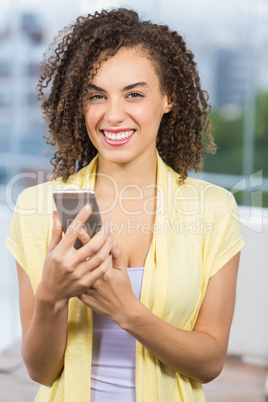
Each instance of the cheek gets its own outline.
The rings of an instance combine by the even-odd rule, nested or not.
[[[137,107],[135,111],[132,115],[134,119],[142,125],[153,125],[157,124],[158,119],[162,117],[160,112],[159,107],[151,105],[148,107],[144,107],[142,104],[137,110]]]
[[[90,111],[92,110],[87,110],[85,114],[85,120],[86,126],[87,128],[91,127],[94,121],[94,114]]]
[[[86,110],[84,118],[85,120],[86,129],[88,134],[88,136],[91,141],[96,148],[96,143],[94,137],[94,129],[96,125],[96,118],[94,112],[93,114],[91,110]]]
[[[162,117],[163,116],[162,105],[156,104],[155,105],[151,104],[149,108],[143,108],[140,112],[140,122],[148,131],[152,133],[152,135],[157,135],[157,134]]]
[[[100,119],[101,113],[101,112],[100,108],[95,107],[91,106],[87,106],[85,113],[85,122],[87,127],[90,128],[88,127],[94,128]]]

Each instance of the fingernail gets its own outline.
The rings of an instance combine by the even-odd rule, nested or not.
[[[111,233],[111,229],[112,225],[111,226],[111,221],[107,219],[106,224],[106,228],[108,233]]]
[[[81,227],[78,232],[79,232],[80,235],[84,235],[86,232],[83,227]]]
[[[89,215],[91,213],[91,209],[90,204],[89,206],[88,204],[84,206],[82,210],[82,213],[85,215]]]

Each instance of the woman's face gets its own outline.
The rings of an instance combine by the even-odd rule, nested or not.
[[[163,114],[171,111],[171,105],[168,101],[168,97],[160,91],[160,83],[152,62],[137,49],[121,48],[116,55],[102,63],[90,85],[85,113],[85,121],[89,137],[101,156],[114,163],[128,163],[142,156],[155,157],[156,141],[157,134]]]

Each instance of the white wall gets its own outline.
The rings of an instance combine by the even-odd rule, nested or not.
[[[1,316],[0,323],[0,351],[4,349],[21,336],[21,330],[19,314],[18,288],[15,262],[3,244],[7,233],[11,217],[11,212],[4,204],[0,204],[0,312]]]
[[[264,359],[268,364],[268,209],[264,210],[254,208],[240,207],[239,210],[242,220],[241,229],[246,245],[242,251],[241,256],[237,288],[237,295],[235,312],[230,336],[229,347],[229,353],[239,354],[251,358]]]

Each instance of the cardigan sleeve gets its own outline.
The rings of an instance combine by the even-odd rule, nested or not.
[[[219,189],[222,191],[216,191],[214,198],[209,205],[210,210],[211,228],[211,232],[204,243],[203,253],[203,257],[205,264],[205,273],[207,277],[211,277],[217,273],[222,267],[244,247],[245,243],[241,235],[239,214],[235,199],[232,193],[223,189]]]
[[[23,207],[21,204],[21,196],[19,196],[16,205],[12,218],[8,234],[5,241],[5,245],[11,254],[14,258],[27,273],[27,267],[25,251],[25,244],[26,236],[24,231],[23,222]]]
[[[5,245],[11,254],[29,276],[34,290],[37,288],[42,276],[43,266],[51,234],[52,226],[53,198],[52,200],[52,188],[46,184],[36,185],[25,190],[19,195],[11,222]]]

